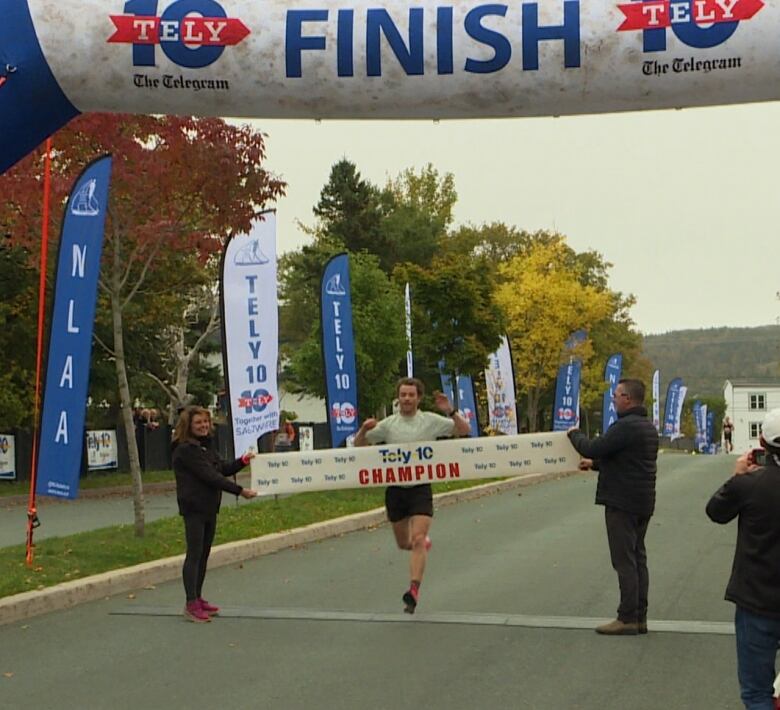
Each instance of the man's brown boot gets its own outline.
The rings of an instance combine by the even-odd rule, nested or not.
[[[596,633],[604,635],[639,635],[639,624],[635,622],[633,623],[627,623],[617,619],[609,623],[595,628]]]

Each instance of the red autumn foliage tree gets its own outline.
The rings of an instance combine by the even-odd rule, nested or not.
[[[136,535],[144,535],[144,506],[139,457],[135,441],[132,407],[125,357],[123,315],[153,273],[158,284],[167,268],[183,255],[195,256],[204,263],[220,250],[228,234],[249,230],[252,219],[284,193],[285,183],[264,169],[265,149],[264,136],[250,127],[229,125],[221,119],[107,114],[87,114],[76,119],[54,136],[50,235],[59,236],[63,204],[74,179],[90,161],[108,152],[113,155],[110,195],[100,281],[101,292],[110,305],[113,340],[112,347],[123,425],[127,435],[133,484]],[[26,158],[0,177],[0,233],[13,244],[26,248],[32,259],[37,258],[41,231],[43,156],[40,151]]]

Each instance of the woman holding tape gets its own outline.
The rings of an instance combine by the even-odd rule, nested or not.
[[[222,461],[213,446],[211,416],[209,410],[192,405],[182,412],[176,426],[173,437],[173,467],[176,479],[177,500],[180,514],[184,520],[186,545],[186,553],[182,574],[186,594],[185,617],[192,622],[209,622],[210,616],[218,613],[219,609],[202,598],[201,592],[206,573],[208,559],[216,529],[216,522],[223,490],[247,498],[255,497],[258,492],[241,486],[226,477],[234,475],[248,464],[254,453],[250,452],[231,462]]]

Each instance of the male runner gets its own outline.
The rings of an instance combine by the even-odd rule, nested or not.
[[[421,411],[417,408],[424,394],[424,384],[416,378],[402,378],[397,384],[396,393],[399,404],[399,412],[378,421],[371,417],[363,423],[355,437],[355,446],[380,443],[399,444],[432,440],[455,435],[464,436],[470,432],[469,420],[453,408],[447,396],[440,392],[435,393],[435,405],[444,415]],[[392,527],[398,547],[404,550],[410,550],[410,588],[403,594],[404,612],[413,614],[417,605],[430,542],[428,535],[433,514],[432,489],[430,483],[412,486],[388,486],[385,498],[387,515]]]

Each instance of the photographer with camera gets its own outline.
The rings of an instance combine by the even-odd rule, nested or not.
[[[775,678],[775,661],[780,639],[780,513],[780,409],[773,409],[764,418],[760,440],[764,449],[748,452],[737,459],[733,475],[712,497],[706,507],[707,514],[714,522],[725,524],[738,517],[737,540],[732,572],[724,597],[736,605],[735,620],[738,672],[742,700],[747,710],[774,710],[773,685]]]

